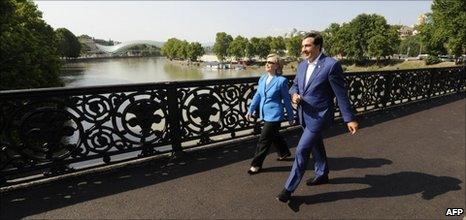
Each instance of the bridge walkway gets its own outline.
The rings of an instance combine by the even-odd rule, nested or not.
[[[326,133],[325,143],[329,159],[331,184],[309,187],[302,182],[288,204],[277,202],[274,197],[282,188],[293,161],[275,161],[275,154],[271,154],[265,161],[262,173],[252,176],[246,174],[255,146],[255,140],[231,146],[189,152],[184,159],[171,161],[162,159],[103,173],[89,175],[57,181],[34,187],[5,192],[1,196],[0,219],[16,218],[95,219],[174,218],[243,219],[247,218],[288,219],[292,218],[307,219],[313,218],[368,219],[444,219],[446,208],[465,208],[465,95],[441,98],[367,116],[360,120],[361,129],[356,136],[349,135],[342,124],[335,126]],[[285,133],[288,142],[292,148],[293,155],[300,131]],[[305,174],[305,179],[313,177],[312,167]]]

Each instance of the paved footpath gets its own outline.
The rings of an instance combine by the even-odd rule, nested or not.
[[[255,140],[234,146],[190,152],[186,159],[174,161],[164,159],[101,174],[95,174],[54,182],[44,185],[3,193],[1,197],[0,219],[19,218],[44,219],[97,219],[173,218],[232,219],[315,219],[461,219],[465,216],[455,217],[445,217],[446,208],[465,208],[465,97],[455,96],[407,106],[401,109],[378,113],[360,120],[361,129],[356,136],[349,135],[342,125],[335,126],[326,133],[325,143],[329,157],[331,184],[309,187],[302,182],[288,204],[277,202],[274,197],[281,190],[291,168],[292,161],[275,161],[275,153],[269,155],[264,164],[263,172],[253,176],[246,174],[255,146]],[[294,154],[294,148],[300,135],[299,131],[285,134]],[[305,179],[314,177],[312,168],[305,173]]]

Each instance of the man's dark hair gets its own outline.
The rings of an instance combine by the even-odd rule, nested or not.
[[[305,36],[301,39],[303,40],[310,37],[314,39],[314,45],[316,46],[320,46],[320,50],[322,50],[323,42],[323,38],[321,34],[319,32],[315,31],[311,31],[304,35]]]

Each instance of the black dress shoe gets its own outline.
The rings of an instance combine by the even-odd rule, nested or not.
[[[325,184],[329,183],[329,180],[328,175],[323,175],[318,177],[317,177],[311,180],[312,179],[310,179],[306,181],[306,185],[310,186],[317,185]]]
[[[290,155],[291,157],[291,153],[288,153],[284,155],[277,158],[276,160],[278,161],[282,161],[289,157]]]
[[[285,189],[283,189],[280,194],[279,193],[276,197],[277,200],[285,203],[288,202],[291,196],[291,192]]]

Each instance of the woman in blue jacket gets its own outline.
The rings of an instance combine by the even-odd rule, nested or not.
[[[288,120],[290,125],[294,124],[293,110],[291,104],[290,96],[288,92],[288,82],[286,78],[282,76],[282,65],[277,54],[271,54],[267,56],[267,61],[265,67],[267,74],[264,74],[260,77],[257,90],[253,98],[246,116],[247,121],[251,119],[251,115],[259,108],[259,114],[264,123],[259,139],[257,148],[249,170],[248,171],[249,174],[255,174],[259,172],[261,168],[272,142],[276,148],[279,155],[278,160],[282,160],[291,155],[286,142],[280,134],[279,130],[281,126],[281,121],[284,117],[284,108],[286,108]]]

